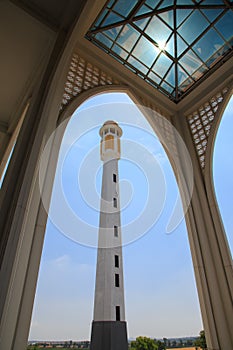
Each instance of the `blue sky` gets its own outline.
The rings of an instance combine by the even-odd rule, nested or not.
[[[228,239],[229,244],[231,251],[232,256],[233,254],[233,222],[232,207],[231,203],[233,196],[233,183],[232,179],[233,169],[233,159],[232,152],[233,148],[232,129],[233,107],[233,98],[232,96],[224,113],[224,116],[221,121],[218,131],[215,144],[213,160],[213,174],[216,196],[223,221]]]
[[[123,130],[122,143],[122,158],[119,163],[119,167],[122,213],[122,229],[126,244],[123,246],[126,316],[129,337],[144,335],[154,337],[176,337],[190,335],[197,335],[202,328],[202,324],[185,222],[179,218],[180,224],[167,234],[167,226],[178,194],[176,182],[169,162],[164,151],[145,118],[141,115],[127,95],[112,93],[97,96],[85,102],[75,113],[68,125],[63,141],[58,171],[60,177],[55,178],[55,189],[61,187],[64,201],[54,192],[54,200],[47,226],[29,339],[89,339],[93,312],[96,259],[97,250],[95,246],[98,229],[98,220],[99,196],[101,185],[101,162],[99,158],[99,128],[108,118],[118,121]],[[233,170],[232,158],[225,155],[226,144],[232,149],[232,140],[230,136],[231,123],[230,119],[233,108],[233,101],[231,100],[220,126],[216,144],[214,163],[214,176],[217,195],[227,232],[232,232],[233,222],[229,204],[233,194],[231,175],[225,169]],[[154,182],[150,180],[149,170],[154,174]],[[63,210],[63,205],[67,205],[68,210]],[[138,150],[133,154],[131,149]],[[72,219],[67,220],[70,214]],[[152,209],[151,200],[154,204]]]

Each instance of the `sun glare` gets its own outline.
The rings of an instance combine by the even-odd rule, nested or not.
[[[164,51],[166,47],[166,41],[165,40],[163,41],[159,41],[157,42],[159,50],[162,51]]]

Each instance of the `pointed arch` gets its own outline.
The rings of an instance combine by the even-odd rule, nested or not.
[[[115,91],[119,92],[119,90],[127,93],[127,95],[131,95],[135,101],[138,101],[139,99],[131,90],[124,86],[112,86],[110,87],[96,87],[87,91],[83,92],[75,98],[72,101],[66,109],[62,112],[60,116],[58,125],[65,123],[64,125],[66,126],[69,118],[77,108],[79,106],[85,101],[89,99],[93,96],[95,96],[105,92],[109,93]],[[167,128],[168,124],[164,123],[162,118],[161,124],[155,125],[153,123],[153,113],[147,114],[149,119],[154,127],[158,132],[163,139],[163,144],[165,144],[165,140],[167,140],[166,147],[169,151],[169,152],[176,147],[176,141],[172,133],[172,129]],[[59,140],[61,141],[63,136],[61,132]],[[54,177],[49,175],[48,178],[52,178]],[[59,145],[59,141],[55,144]],[[54,160],[53,156],[50,158]],[[172,139],[173,145],[171,142]],[[59,153],[59,146],[58,150]]]
[[[213,165],[213,161],[214,153],[216,138],[222,118],[223,118],[225,110],[232,96],[233,90],[233,85],[229,88],[225,97],[218,110],[215,118],[212,125],[211,130],[208,141],[208,147],[206,153],[206,160],[205,171],[204,176],[207,194],[209,201],[210,205],[210,209],[212,213],[213,219],[215,223],[216,228],[216,232],[219,232],[219,234],[224,236],[225,240],[225,249],[231,257],[230,249],[222,220],[220,211],[218,203],[216,196],[216,191],[214,182]]]
[[[225,232],[226,236],[227,244],[231,253],[232,258],[233,256],[233,243],[231,235],[230,237],[231,229],[229,232],[229,215],[226,214],[226,205],[231,199],[231,187],[224,191],[224,189],[227,185],[227,179],[228,177],[232,178],[231,170],[224,160],[229,158],[229,156],[231,160],[231,150],[227,146],[227,139],[229,143],[229,137],[224,137],[224,130],[220,127],[225,120],[225,116],[227,109],[229,114],[233,112],[229,110],[230,106],[232,106],[233,94],[232,96],[233,89],[229,95],[219,117],[214,136],[213,143],[211,151],[211,164],[210,168],[211,174],[211,182],[213,189],[213,196],[216,202],[217,208],[220,214],[222,220],[223,228]],[[220,135],[221,137],[221,142],[225,147],[224,151],[222,150],[221,156],[223,160],[221,164],[218,156],[218,164],[217,161],[217,147],[220,147]],[[220,168],[222,173],[221,180],[215,177],[219,172]],[[229,130],[231,130],[231,126],[229,124]]]

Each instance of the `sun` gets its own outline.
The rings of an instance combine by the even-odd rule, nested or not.
[[[157,41],[157,44],[160,51],[164,51],[166,47],[166,43],[167,44],[165,40],[160,40],[162,41]]]

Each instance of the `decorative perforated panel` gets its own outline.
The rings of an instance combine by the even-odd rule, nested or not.
[[[98,86],[113,85],[118,85],[121,83],[112,77],[95,65],[87,61],[77,53],[74,53],[71,59],[69,70],[68,72],[61,104],[61,111],[68,106],[71,101],[78,95],[82,92]],[[157,135],[160,139],[163,144],[171,143],[169,147],[170,151],[173,150],[173,153],[176,154],[176,143],[173,131],[172,126],[169,122],[170,121],[170,117],[159,109],[157,106],[147,101],[147,99],[139,97],[142,105],[147,108],[147,113],[151,110],[153,119],[157,116],[156,126],[157,124],[156,131]],[[152,113],[157,112],[154,114]]]
[[[203,170],[205,166],[205,158],[207,146],[208,139],[213,122],[220,104],[221,104],[229,88],[225,88],[213,97],[208,102],[201,106],[197,110],[187,117],[191,132],[193,140],[200,163]]]
[[[61,109],[68,105],[73,99],[75,97],[82,92],[97,86],[102,86],[115,84],[119,84],[119,82],[103,71],[96,66],[88,62],[83,58],[76,53],[74,53],[72,57],[67,77],[67,80],[65,84],[64,92],[61,105]]]
[[[152,120],[154,120],[154,129],[160,141],[170,155],[172,154],[172,159],[175,161],[176,158],[178,158],[176,137],[174,133],[174,128],[171,122],[171,117],[166,112],[162,111],[159,107],[145,99],[146,98],[141,98],[142,105],[147,108],[145,110],[144,108],[145,114],[149,113]]]

